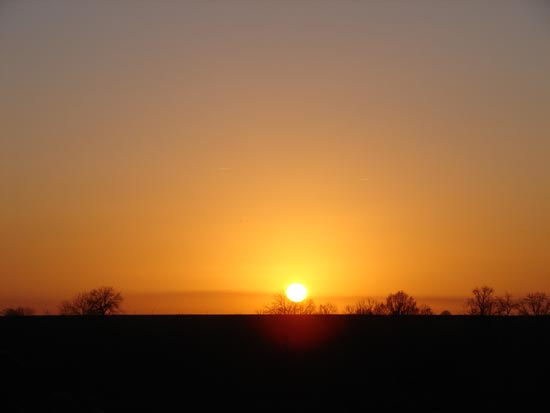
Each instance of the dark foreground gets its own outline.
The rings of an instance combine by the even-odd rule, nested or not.
[[[300,316],[214,316],[12,317],[0,317],[0,371],[5,381],[0,391],[2,412],[99,412],[142,411],[160,412],[245,411],[307,412],[312,411],[352,412],[367,411],[491,411],[503,408],[527,411],[532,408],[548,409],[550,388],[550,318],[433,316],[422,317]]]

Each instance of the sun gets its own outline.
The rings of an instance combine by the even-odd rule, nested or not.
[[[307,294],[307,290],[304,285],[303,285],[299,283],[292,283],[287,287],[286,292],[288,299],[294,302],[300,302],[304,300],[306,298]]]

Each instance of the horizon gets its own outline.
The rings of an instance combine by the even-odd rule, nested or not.
[[[194,291],[136,292],[121,292],[124,299],[121,305],[122,315],[183,315],[204,314],[237,315],[256,314],[270,304],[276,294],[284,294],[283,290],[273,293],[258,292],[220,291],[199,291]],[[33,297],[15,297],[7,298],[0,295],[0,308],[10,308],[25,307],[35,309],[35,315],[59,315],[59,306],[62,301],[73,299],[74,295],[53,298]],[[428,305],[436,316],[445,310],[450,311],[452,315],[464,315],[466,302],[470,296],[460,296],[413,296],[418,305]],[[332,296],[307,296],[317,305],[329,303],[336,305],[337,309],[336,314],[346,314],[346,306],[356,304],[363,299],[372,299],[378,302],[384,302],[388,294],[384,295],[354,295]],[[513,295],[517,300],[524,295]],[[502,296],[497,289],[496,296]]]
[[[421,303],[429,298],[439,313],[451,296],[466,299],[475,287],[485,285],[518,296],[535,291],[550,292],[550,115],[550,6],[540,1],[463,2],[409,1],[228,2],[162,1],[79,2],[55,0],[0,3],[0,122],[0,306],[29,306],[40,312],[83,291],[107,285],[123,293],[128,311],[253,312],[262,293],[267,297],[296,282],[304,284],[312,296],[344,304],[349,297],[382,297],[401,289]],[[187,294],[180,303],[169,294]],[[200,290],[204,301],[189,295]]]

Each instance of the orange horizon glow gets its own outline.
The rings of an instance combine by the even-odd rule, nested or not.
[[[412,6],[407,2],[320,2],[313,13],[309,3],[191,2],[156,4],[127,2],[78,4],[62,0],[53,5],[13,2],[0,6],[0,55],[5,57],[0,72],[2,143],[0,158],[0,308],[21,303],[43,310],[81,291],[108,284],[128,295],[128,312],[252,312],[271,295],[299,279],[308,289],[308,298],[338,302],[341,310],[352,297],[381,297],[401,289],[415,297],[453,302],[481,284],[493,286],[498,293],[550,292],[550,165],[547,158],[550,151],[550,55],[547,50],[550,39],[546,14],[532,2],[506,3],[494,14],[494,5],[428,2]],[[203,301],[192,294],[198,290],[213,298]]]

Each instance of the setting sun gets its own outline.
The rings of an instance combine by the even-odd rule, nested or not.
[[[0,399],[14,410],[103,411],[120,404],[128,411],[168,411],[173,404],[188,410],[200,403],[207,411],[236,410],[246,413],[273,406],[279,410],[385,410],[422,406],[469,412],[475,406],[539,411],[547,404],[550,379],[550,0],[458,1],[251,1],[18,1],[0,0],[0,177],[0,338],[0,368],[7,376]]]
[[[300,302],[304,300],[307,294],[307,290],[304,285],[303,285],[299,283],[293,283],[288,286],[286,290],[286,294],[289,300],[293,301],[294,302]]]

